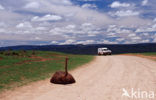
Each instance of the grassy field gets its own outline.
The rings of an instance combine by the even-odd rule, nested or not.
[[[0,52],[0,91],[5,90],[3,89],[8,89],[23,85],[33,81],[41,80],[50,77],[55,71],[60,70],[64,70],[64,65],[65,57],[68,57],[69,59],[68,69],[72,69],[84,64],[90,61],[94,58],[93,56],[83,55],[76,55],[60,53],[47,51],[6,51],[4,52]]]

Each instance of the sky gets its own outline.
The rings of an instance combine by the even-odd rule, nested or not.
[[[117,0],[119,1],[113,0],[15,0],[0,0],[0,47],[8,46],[21,45],[57,45],[80,44],[125,44],[146,43],[156,43],[156,0]]]

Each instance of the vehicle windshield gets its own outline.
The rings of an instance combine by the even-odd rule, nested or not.
[[[109,50],[106,48],[104,49],[101,50],[104,51]]]

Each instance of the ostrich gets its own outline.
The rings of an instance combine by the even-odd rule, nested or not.
[[[70,84],[75,83],[75,80],[72,75],[68,73],[68,71],[67,67],[68,61],[70,59],[66,58],[65,61],[65,72],[61,71],[59,71],[55,72],[55,73],[50,80],[51,83],[58,84]]]

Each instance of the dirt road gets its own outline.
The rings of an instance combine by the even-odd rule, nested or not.
[[[123,56],[119,55],[121,56],[98,56],[94,61],[71,72],[72,74],[75,78],[77,82],[75,84],[69,85],[56,85],[49,83],[49,79],[33,83],[16,89],[12,91],[9,91],[1,95],[0,100],[156,100],[156,97],[153,97],[152,93],[156,93],[156,62],[154,61],[143,58],[132,56]],[[122,96],[123,92],[123,89],[126,90],[129,95],[127,96]]]

